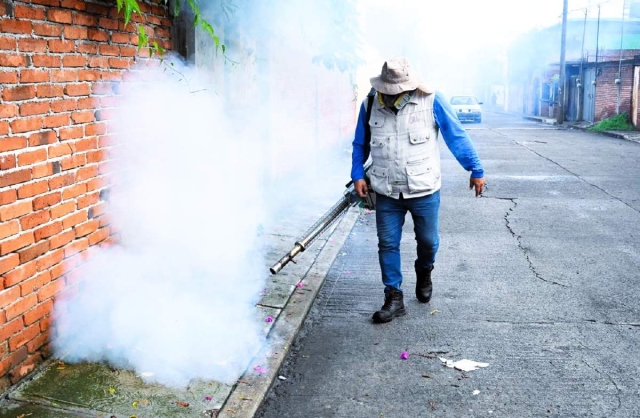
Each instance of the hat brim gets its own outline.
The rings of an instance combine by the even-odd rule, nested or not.
[[[419,79],[412,83],[411,82],[396,84],[387,83],[382,80],[381,76],[377,76],[370,78],[370,82],[373,88],[377,91],[383,94],[394,95],[400,94],[400,93],[413,90],[418,89],[422,91],[427,94],[431,94],[435,92],[435,89],[423,83]]]

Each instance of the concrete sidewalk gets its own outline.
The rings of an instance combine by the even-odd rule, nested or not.
[[[266,287],[255,313],[270,341],[270,352],[267,359],[255,364],[248,364],[246,373],[235,385],[227,385],[216,382],[194,381],[185,389],[174,389],[159,385],[145,384],[141,377],[127,370],[116,369],[104,364],[68,364],[55,360],[50,360],[8,392],[0,405],[0,418],[124,417],[229,417],[240,418],[253,416],[277,375],[278,370],[332,264],[357,218],[358,209],[353,209],[306,251],[297,257],[297,263],[291,263],[278,275],[266,277]],[[290,210],[290,216],[271,225],[264,235],[267,250],[264,269],[266,276],[270,266],[291,249],[296,239],[328,208],[298,205]],[[253,370],[258,364],[264,370],[263,374]],[[270,323],[264,320],[269,316],[276,319]],[[336,198],[340,197],[340,190],[336,190]]]

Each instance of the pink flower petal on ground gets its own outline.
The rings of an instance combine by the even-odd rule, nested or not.
[[[212,396],[207,396],[203,399],[205,399],[205,401],[209,402],[213,399]]]
[[[267,316],[265,320],[268,323],[270,323],[274,321],[274,318],[270,316]]]
[[[403,351],[400,356],[400,359],[405,360],[409,358],[409,353],[405,351]]]
[[[304,287],[304,283],[301,282],[296,285],[298,287],[296,288],[300,288]]]
[[[346,270],[345,273],[345,274],[349,274],[352,272],[350,270]]]
[[[255,366],[254,369],[257,373],[261,374],[265,374],[266,372],[266,370],[259,365],[257,366]]]

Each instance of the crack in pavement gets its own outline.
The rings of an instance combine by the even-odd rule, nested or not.
[[[471,322],[485,322],[501,324],[522,325],[571,325],[592,324],[597,325],[620,326],[640,327],[640,323],[616,323],[608,321],[599,322],[595,320],[588,319],[575,321],[518,321],[500,320],[488,319],[484,319],[479,321],[468,321]]]
[[[529,268],[536,278],[547,283],[557,285],[563,287],[568,288],[571,287],[565,284],[546,279],[538,272],[529,256],[528,251],[522,244],[522,235],[516,234],[511,225],[511,223],[509,219],[509,215],[514,211],[518,204],[516,201],[518,198],[493,197],[489,197],[481,195],[481,197],[490,199],[505,200],[511,201],[512,205],[505,214],[504,217],[506,227],[512,236],[516,239],[518,247],[523,254],[529,266]]]
[[[612,383],[616,390],[616,395],[618,402],[618,406],[611,412],[613,413],[617,412],[622,406],[622,398],[621,400],[622,391],[615,380],[614,380],[610,374],[606,372],[602,372],[582,358],[582,362],[590,368],[600,375],[606,376],[611,383]]]

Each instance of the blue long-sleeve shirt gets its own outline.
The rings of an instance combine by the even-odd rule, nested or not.
[[[435,121],[444,139],[447,146],[461,166],[466,170],[471,172],[471,177],[480,178],[484,177],[484,171],[476,150],[474,144],[456,116],[455,112],[440,92],[436,92],[434,100],[433,111]],[[362,105],[360,110],[353,143],[351,179],[355,181],[365,178],[364,165],[369,156],[369,153],[365,146],[366,100]]]

